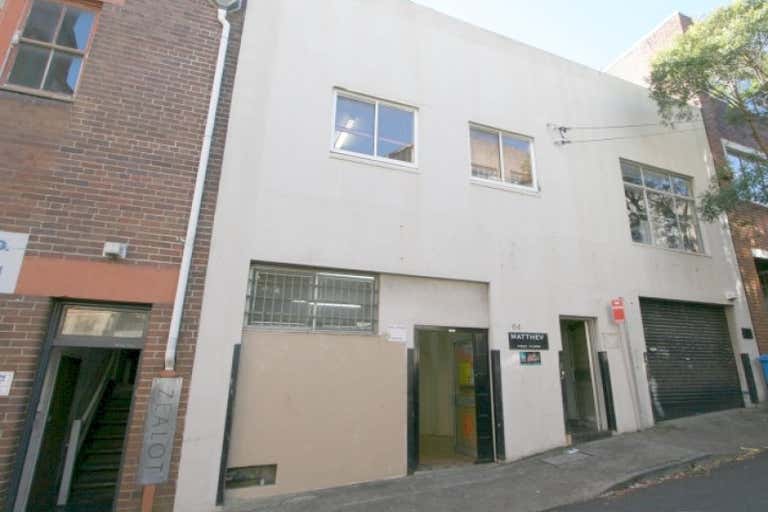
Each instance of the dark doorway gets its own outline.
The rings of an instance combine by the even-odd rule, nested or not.
[[[598,406],[591,344],[590,337],[589,323],[584,320],[563,319],[560,323],[563,349],[560,353],[560,374],[566,433],[568,437],[568,444],[585,441],[594,437],[600,430],[600,423],[598,413]]]
[[[416,378],[412,379],[413,385],[412,394],[418,398],[413,400],[415,437],[411,450],[417,451],[408,458],[423,469],[479,462],[489,462],[493,460],[493,433],[488,344],[486,331],[439,328],[417,329],[415,357]]]
[[[17,476],[14,476],[14,497],[12,511],[110,512],[113,508],[122,460],[123,450],[148,314],[147,308],[68,303],[56,306],[52,322],[55,327],[46,341],[43,360],[35,382],[35,404],[32,415],[27,420]]]

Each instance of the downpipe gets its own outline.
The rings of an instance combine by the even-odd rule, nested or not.
[[[176,356],[183,312],[200,213],[202,200],[208,169],[208,165],[220,96],[226,56],[229,44],[230,24],[227,19],[227,10],[218,8],[218,20],[222,28],[216,65],[205,129],[193,197],[183,250],[175,297],[164,359],[164,366],[167,373],[175,373]]]

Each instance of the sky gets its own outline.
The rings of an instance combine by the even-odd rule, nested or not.
[[[674,12],[679,11],[696,19],[701,17],[717,7],[728,4],[728,0],[412,0],[468,22],[597,69],[603,69],[624,51],[650,32],[660,23]]]

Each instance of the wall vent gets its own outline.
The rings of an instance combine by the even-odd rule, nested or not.
[[[226,488],[231,489],[258,486],[274,485],[276,481],[277,463],[270,465],[263,465],[234,468],[228,468],[226,472],[225,481]]]

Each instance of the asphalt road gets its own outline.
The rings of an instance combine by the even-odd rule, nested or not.
[[[656,485],[620,493],[615,496],[599,499],[585,503],[556,509],[558,512],[768,512],[768,453],[755,458],[740,462],[730,463],[700,475],[693,475],[686,478],[669,480]]]

